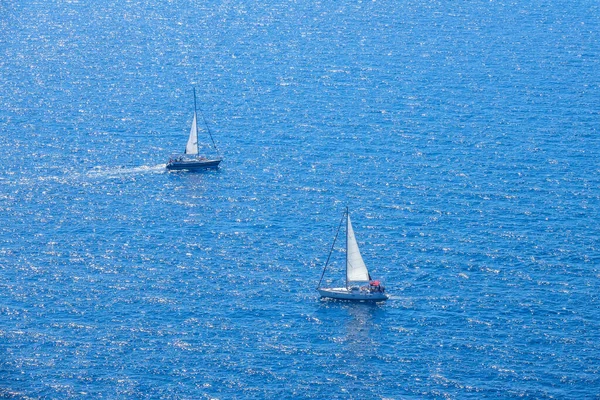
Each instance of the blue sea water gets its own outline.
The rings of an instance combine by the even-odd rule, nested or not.
[[[342,0],[338,1],[132,0],[25,0],[0,2],[0,398],[303,398],[326,399],[600,398],[600,131],[600,7],[596,1],[424,1]],[[376,305],[320,301],[315,289],[345,205],[349,205],[357,237],[371,274],[385,282],[392,299]],[[163,166],[170,155],[184,149],[193,110],[192,87],[225,161],[217,172],[168,174]],[[326,278],[329,285],[343,282],[343,253],[338,246]]]

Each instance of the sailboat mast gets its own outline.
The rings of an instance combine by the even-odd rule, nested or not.
[[[345,214],[346,216],[346,275],[346,288],[348,288],[348,226],[349,214],[348,207],[347,205]]]
[[[193,88],[194,98],[194,111],[195,117],[197,114],[196,95],[195,87]],[[198,141],[196,138],[196,154],[200,153],[199,152],[199,148]]]
[[[195,86],[194,88],[193,86],[194,100],[194,111],[197,112],[196,96]]]

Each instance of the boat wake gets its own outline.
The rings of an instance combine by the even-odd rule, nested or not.
[[[394,295],[388,294],[388,300],[402,300],[406,298],[398,295]]]
[[[86,175],[89,177],[99,177],[116,178],[126,176],[143,174],[152,173],[167,173],[166,164],[159,164],[152,166],[143,166],[127,168],[128,167],[112,168],[104,169],[101,167],[96,167],[94,170],[88,171]]]

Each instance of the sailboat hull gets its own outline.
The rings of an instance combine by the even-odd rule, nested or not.
[[[220,159],[216,159],[212,160],[208,159],[201,160],[194,159],[190,160],[171,161],[165,166],[169,170],[182,170],[195,171],[200,170],[213,169],[217,168],[222,160]]]
[[[388,297],[385,293],[376,291],[371,291],[367,289],[363,289],[357,288],[353,289],[341,288],[319,288],[318,290],[321,296],[321,297],[341,300],[362,301],[366,301],[375,302],[384,301],[388,299]]]

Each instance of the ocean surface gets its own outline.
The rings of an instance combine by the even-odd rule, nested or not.
[[[463,399],[467,398],[600,399],[600,6],[597,0],[477,0],[473,1],[375,0],[304,1],[168,0],[21,0],[0,2],[0,398],[369,399]],[[348,206],[362,254],[372,275],[384,282],[392,299],[380,305],[322,301],[315,290],[344,207]],[[165,162],[184,148],[192,118],[194,86],[202,112],[224,160],[218,171],[167,173]],[[344,250],[337,245],[325,277],[327,285],[343,284]],[[214,154],[206,130],[200,131],[204,154]]]

